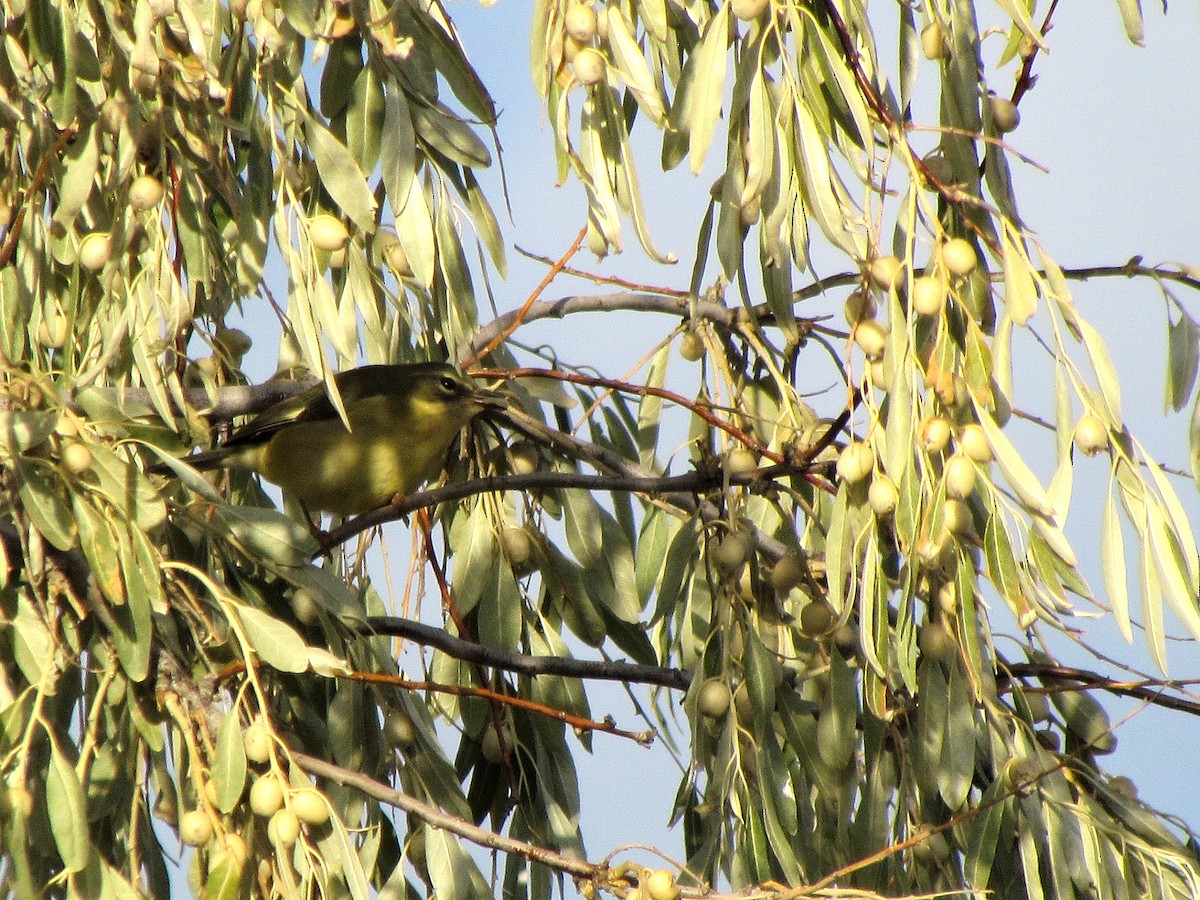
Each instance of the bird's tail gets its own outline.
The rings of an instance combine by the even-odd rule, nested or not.
[[[226,448],[218,448],[179,458],[178,462],[183,463],[198,471],[209,471],[230,465],[233,451]],[[159,462],[147,467],[146,472],[149,474],[168,475],[174,474],[172,466],[165,462]]]

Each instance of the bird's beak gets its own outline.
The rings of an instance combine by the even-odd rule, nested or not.
[[[509,398],[500,392],[482,387],[477,387],[470,398],[472,402],[480,406],[484,411],[489,410],[495,410],[507,408],[509,404]]]

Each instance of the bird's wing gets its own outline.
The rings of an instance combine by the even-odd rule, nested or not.
[[[223,447],[233,448],[263,445],[281,430],[293,424],[327,421],[341,421],[340,414],[330,399],[325,384],[318,384],[300,394],[275,404],[236,430]],[[381,393],[387,385],[380,385],[382,370],[394,368],[382,366],[367,366],[338,373],[335,379],[344,408],[372,393]]]

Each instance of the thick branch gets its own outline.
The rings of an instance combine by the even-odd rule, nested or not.
[[[427,625],[404,618],[387,616],[368,617],[366,631],[375,634],[402,637],[436,649],[456,659],[528,676],[553,675],[593,680],[651,684],[678,690],[686,690],[691,681],[691,675],[678,669],[621,662],[591,661],[503,652],[450,635],[444,629]]]

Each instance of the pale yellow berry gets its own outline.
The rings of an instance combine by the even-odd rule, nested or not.
[[[968,275],[976,268],[978,261],[977,254],[970,242],[962,238],[954,238],[946,242],[942,249],[942,259],[948,271],[956,277],[964,277]]]
[[[868,503],[875,515],[880,518],[886,518],[894,512],[898,504],[899,496],[897,487],[892,479],[886,475],[880,474],[872,480],[868,493]]]
[[[606,61],[600,53],[591,48],[582,48],[571,63],[577,80],[584,85],[594,85],[604,81],[606,74]]]
[[[836,469],[838,476],[849,484],[855,484],[862,481],[870,475],[873,469],[875,459],[873,449],[864,441],[852,441],[842,451],[837,460]]]

